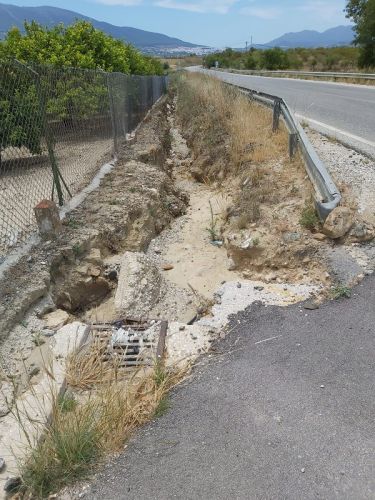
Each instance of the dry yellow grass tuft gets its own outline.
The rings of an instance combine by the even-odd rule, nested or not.
[[[82,351],[78,351],[67,360],[66,375],[71,387],[79,388],[79,392],[73,393],[69,390],[63,397],[59,396],[51,390],[52,414],[43,428],[38,421],[38,428],[42,437],[36,445],[30,444],[29,450],[25,450],[25,459],[21,467],[23,490],[32,498],[45,498],[71,482],[86,476],[99,461],[108,453],[119,451],[134,430],[139,426],[165,411],[168,405],[166,397],[170,389],[179,383],[187,374],[189,366],[166,370],[159,361],[153,367],[141,368],[129,374],[113,363],[102,361],[103,348],[95,343]]]

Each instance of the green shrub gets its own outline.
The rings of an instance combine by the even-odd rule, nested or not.
[[[310,205],[306,205],[303,210],[299,221],[301,225],[302,226],[307,229],[312,230],[316,229],[319,225],[320,221],[316,211],[314,207]]]

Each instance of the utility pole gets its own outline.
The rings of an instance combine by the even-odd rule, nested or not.
[[[250,47],[252,48],[253,44],[253,37],[251,34],[251,43]]]
[[[246,48],[245,50],[247,53],[248,49],[248,43],[246,40]]]

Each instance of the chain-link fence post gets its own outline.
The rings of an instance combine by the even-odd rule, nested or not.
[[[57,192],[59,205],[63,206],[64,202],[64,198],[61,183],[61,179],[63,182],[70,196],[69,190],[63,179],[59,170],[56,158],[54,151],[52,134],[48,125],[46,109],[46,101],[44,92],[41,83],[41,76],[33,69],[17,60],[15,60],[15,63],[33,75],[36,87],[39,103],[43,131],[49,158],[51,165],[53,177],[53,187],[55,187]],[[52,191],[52,199],[53,197],[53,189]]]
[[[111,119],[113,133],[114,153],[116,156],[118,153],[118,139],[117,126],[115,116],[115,112],[113,98],[113,79],[112,81],[113,75],[110,73],[105,73],[103,70],[103,75],[106,80],[107,91],[108,91],[109,108]]]

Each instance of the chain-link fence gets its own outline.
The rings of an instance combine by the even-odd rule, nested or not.
[[[117,151],[122,141],[140,122],[151,107],[166,90],[166,78],[162,76],[131,76],[118,73],[107,73],[99,71],[68,68],[63,69],[46,66],[26,65],[14,61],[0,64],[0,259],[15,245],[23,241],[35,230],[34,206],[43,199],[54,199],[60,206],[92,179],[99,167]]]

